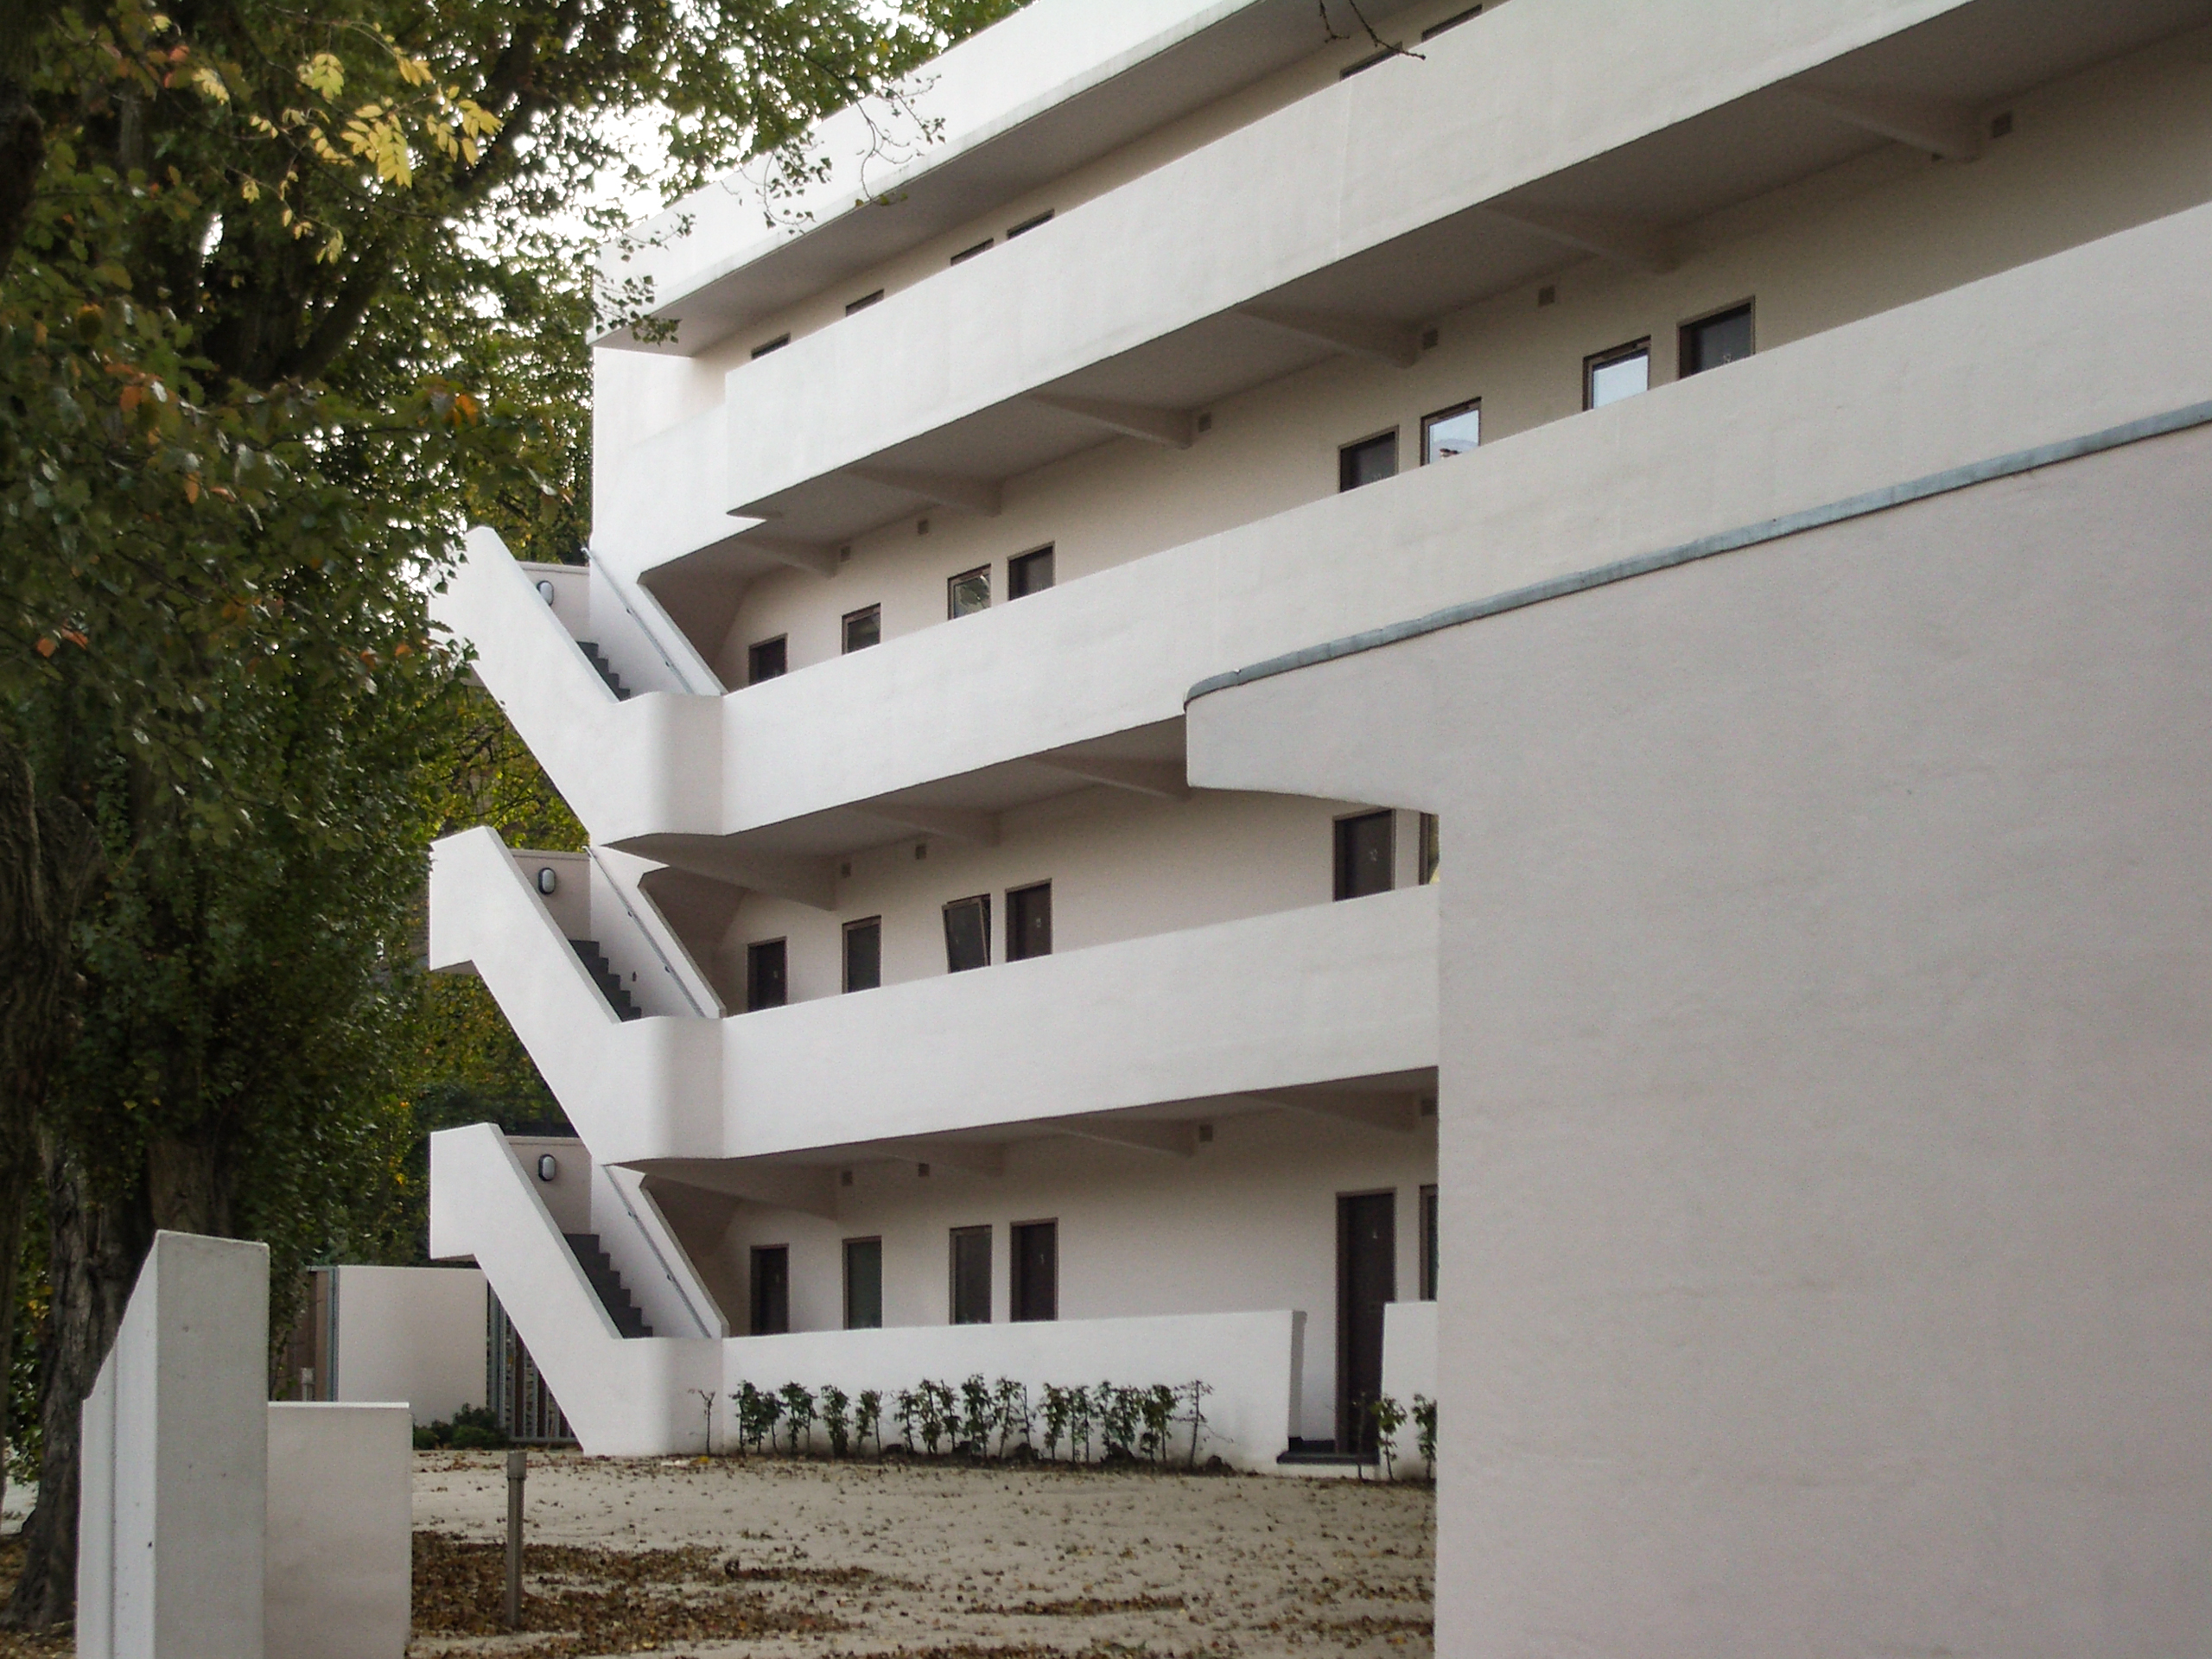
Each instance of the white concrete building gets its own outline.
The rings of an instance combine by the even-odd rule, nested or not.
[[[1344,6],[1300,0],[1042,0],[945,55],[922,99],[940,134],[904,164],[842,158],[803,227],[769,231],[734,191],[702,192],[626,257],[671,337],[598,341],[594,560],[588,569],[521,566],[481,534],[442,613],[595,840],[588,856],[528,853],[478,830],[441,844],[433,874],[433,961],[485,976],[580,1132],[581,1148],[520,1154],[483,1128],[441,1136],[433,1156],[433,1252],[481,1265],[589,1450],[696,1446],[702,1400],[741,1380],[904,1386],[920,1375],[1215,1383],[1224,1456],[1263,1466],[1294,1441],[1350,1445],[1357,1397],[1440,1362],[1447,1449],[1485,1455],[1447,1425],[1500,1421],[1465,1380],[1499,1238],[1465,1211],[1480,1166],[1476,1086],[1516,1046],[1515,963],[1440,954],[1440,926],[1512,896],[1465,776],[1425,789],[1408,741],[1476,769],[1499,762],[1437,735],[1421,687],[1360,706],[1363,733],[1316,721],[1310,766],[1262,721],[1201,755],[1186,746],[1185,695],[1211,676],[1682,549],[1746,544],[1850,500],[2211,401],[2212,0],[1710,0],[1691,10],[1573,0],[1367,3],[1383,53]],[[1580,742],[1515,689],[1483,737],[1572,771]],[[1516,1266],[1576,1260],[1602,1216],[1516,1210]],[[1602,683],[1621,714],[1684,663],[1612,637]],[[1571,1048],[1601,1017],[1556,973],[1527,1039]],[[1444,1329],[1419,1326],[1443,1260]]]

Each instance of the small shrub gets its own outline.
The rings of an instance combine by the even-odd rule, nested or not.
[[[740,1389],[731,1395],[737,1407],[737,1420],[741,1450],[758,1452],[769,1448],[774,1428],[782,1415],[783,1402],[775,1394],[758,1389],[748,1381],[741,1380]]]
[[[910,1453],[920,1450],[919,1426],[924,1408],[924,1399],[920,1391],[902,1389],[895,1395],[895,1414],[900,1427],[903,1445]]]
[[[1090,1391],[1079,1385],[1067,1391],[1071,1453],[1077,1461],[1087,1463],[1091,1460],[1091,1447],[1096,1416],[1096,1402]]]
[[[1143,1455],[1157,1465],[1165,1459],[1179,1397],[1176,1389],[1166,1385],[1156,1384],[1141,1393],[1136,1407],[1141,1427],[1138,1445]]]
[[[918,1384],[918,1423],[926,1454],[937,1457],[947,1437],[957,1427],[958,1403],[957,1392],[948,1384],[926,1380]]]
[[[819,1393],[820,1417],[829,1440],[832,1458],[842,1458],[847,1455],[851,1436],[848,1411],[849,1403],[849,1396],[833,1384],[822,1389]]]
[[[1027,1387],[1016,1380],[1002,1376],[994,1384],[993,1408],[997,1433],[997,1456],[1005,1458],[1014,1443],[1027,1446],[1031,1439],[1032,1415]]]
[[[1178,1389],[1178,1395],[1185,1409],[1181,1420],[1190,1425],[1189,1465],[1195,1470],[1198,1465],[1198,1452],[1203,1431],[1207,1420],[1203,1410],[1203,1398],[1215,1391],[1212,1386],[1195,1378]]]
[[[1382,1395],[1368,1402],[1367,1414],[1376,1430],[1377,1448],[1383,1465],[1385,1479],[1395,1480],[1395,1461],[1397,1454],[1396,1436],[1408,1420],[1407,1408],[1392,1396]]]
[[[1122,1387],[1102,1382],[1094,1392],[1094,1404],[1104,1446],[1104,1455],[1109,1459],[1117,1454],[1128,1458],[1135,1458],[1142,1398],[1141,1391],[1132,1387]]]
[[[805,1444],[810,1443],[810,1427],[817,1415],[813,1392],[795,1382],[788,1382],[782,1387],[778,1395],[788,1433],[790,1450],[793,1455],[798,1454]]]
[[[981,1374],[969,1376],[961,1385],[957,1437],[979,1457],[989,1455],[989,1438],[996,1420],[993,1391]]]
[[[880,1424],[882,1401],[880,1390],[863,1390],[855,1400],[855,1440],[861,1450],[865,1451],[867,1443],[871,1437],[874,1439],[877,1454],[881,1455]]]
[[[1417,1394],[1413,1397],[1412,1415],[1417,1427],[1417,1448],[1433,1478],[1437,1458],[1437,1403],[1433,1399]]]
[[[1063,1438],[1071,1438],[1070,1456],[1074,1459],[1075,1450],[1071,1435],[1071,1428],[1074,1417],[1073,1396],[1081,1390],[1071,1390],[1056,1384],[1045,1384],[1042,1389],[1040,1411],[1045,1439],[1043,1455],[1049,1459],[1056,1456],[1058,1445]]]

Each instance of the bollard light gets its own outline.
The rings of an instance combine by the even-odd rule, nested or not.
[[[506,1551],[505,1624],[508,1630],[519,1630],[521,1618],[522,1549],[523,1505],[527,1459],[526,1451],[517,1447],[507,1453],[506,1466],[508,1493]]]

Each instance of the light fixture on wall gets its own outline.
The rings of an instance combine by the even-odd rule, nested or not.
[[[550,1183],[556,1179],[558,1173],[558,1164],[556,1156],[550,1153],[542,1154],[537,1161],[537,1175],[541,1182]]]
[[[543,601],[550,606],[555,602],[556,592],[554,585],[550,580],[539,580],[536,584],[537,591]]]
[[[559,880],[556,871],[552,867],[541,867],[536,874],[536,885],[541,894],[551,896],[558,888]]]

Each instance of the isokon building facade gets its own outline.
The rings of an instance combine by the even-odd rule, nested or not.
[[[1208,1384],[1211,1449],[1268,1471],[1355,1467],[1374,1395],[1440,1399],[1440,1643],[1447,1650],[1736,1650],[1752,1630],[1806,1632],[1806,1650],[2180,1650],[2160,1643],[2204,1604],[2207,1227],[2204,702],[2205,426],[2212,413],[2212,8],[2202,0],[1708,0],[1691,9],[1570,0],[1038,0],[932,65],[916,95],[932,136],[893,156],[841,116],[822,135],[840,170],[783,223],[736,188],[703,191],[607,257],[650,283],[654,324],[596,341],[594,538],[588,568],[524,565],[480,531],[439,610],[594,839],[583,855],[510,849],[483,830],[440,843],[432,871],[432,964],[484,976],[582,1137],[515,1145],[483,1126],[433,1143],[432,1253],[477,1262],[588,1452],[696,1450],[741,1382],[894,1390],[926,1377]]]

